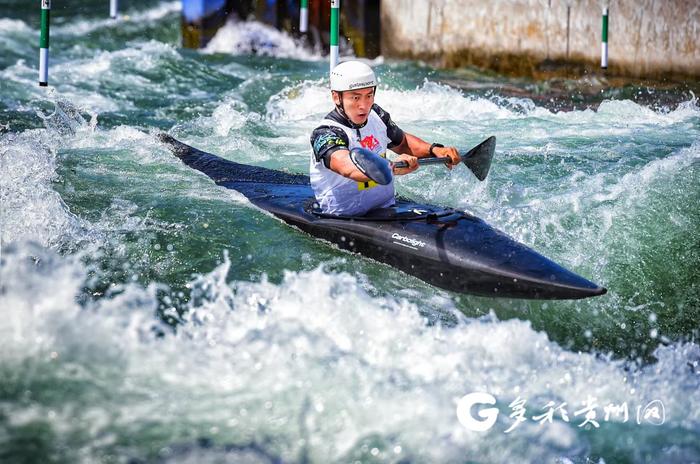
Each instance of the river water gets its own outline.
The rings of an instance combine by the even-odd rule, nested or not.
[[[561,264],[610,289],[606,296],[580,301],[530,301],[482,298],[446,292],[377,262],[339,250],[287,226],[179,162],[153,136],[163,130],[192,145],[236,161],[296,172],[308,170],[309,134],[330,107],[326,60],[259,24],[227,25],[204,52],[179,48],[179,2],[130,1],[120,22],[109,21],[106,1],[54,2],[49,89],[37,86],[39,9],[19,0],[0,0],[0,209],[2,254],[0,269],[0,462],[251,462],[575,462],[700,462],[700,347],[697,340],[700,305],[700,105],[694,95],[699,83],[607,86],[604,78],[592,76],[575,81],[526,82],[468,70],[440,71],[418,63],[374,61],[381,82],[376,99],[402,128],[427,140],[468,148],[491,134],[499,141],[489,180],[479,184],[466,169],[425,168],[398,180],[398,192],[415,200],[465,209]],[[498,419],[487,432],[472,431],[457,418],[459,399],[475,391],[495,397]],[[539,416],[554,408],[553,421]]]

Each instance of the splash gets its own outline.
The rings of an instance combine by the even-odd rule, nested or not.
[[[136,10],[128,9],[121,12],[118,21],[107,18],[102,20],[88,19],[80,19],[71,21],[64,25],[57,26],[52,28],[52,32],[70,36],[83,36],[99,30],[111,29],[136,27],[143,28],[145,24],[158,22],[182,10],[180,1],[171,1],[169,2],[163,2],[152,8],[144,10]]]
[[[57,179],[56,169],[57,163],[56,151],[64,137],[70,137],[78,132],[87,133],[94,131],[97,119],[94,113],[89,122],[84,119],[79,108],[72,105],[69,101],[55,95],[53,97],[54,111],[48,115],[38,113],[44,121],[48,130],[29,130],[19,134],[11,133],[0,135],[0,197],[2,221],[0,243],[6,244],[21,240],[33,240],[45,246],[57,245],[67,240],[75,240],[81,235],[84,225],[83,221],[71,213],[68,207],[52,185]]]
[[[694,344],[679,344],[657,349],[658,363],[642,369],[592,354],[568,352],[522,321],[498,321],[494,316],[461,322],[452,327],[427,325],[415,306],[401,299],[370,297],[353,276],[323,270],[287,274],[280,284],[225,281],[235,258],[190,282],[190,302],[174,331],[160,321],[155,312],[157,283],[144,288],[131,284],[114,287],[106,297],[84,308],[75,302],[87,272],[76,260],[61,258],[37,246],[20,244],[10,247],[3,255],[1,304],[8,312],[2,329],[0,367],[13,375],[5,381],[5,395],[21,394],[20,388],[33,391],[24,401],[11,403],[3,436],[13,439],[29,424],[48,426],[59,442],[74,445],[77,437],[103,436],[104,440],[91,440],[84,459],[95,459],[116,451],[117,443],[148,435],[119,452],[145,458],[206,437],[213,445],[254,445],[288,462],[307,454],[313,463],[372,453],[383,459],[442,461],[473,454],[493,457],[521,455],[528,462],[587,456],[591,449],[576,425],[583,420],[572,412],[593,396],[599,403],[647,403],[655,398],[664,402],[667,423],[657,432],[697,430],[700,378],[693,369],[700,359],[700,348]],[[525,424],[513,435],[502,433],[512,422],[504,414],[492,433],[478,436],[464,429],[456,419],[456,400],[466,393],[485,389],[507,404],[517,397],[531,398],[533,408],[548,399],[571,404],[573,421],[550,424],[557,440],[536,423]],[[57,403],[39,385],[46,383],[73,390],[85,407],[78,409]],[[623,453],[634,453],[636,445],[660,458],[662,451],[638,442]],[[634,437],[644,430],[627,425],[618,432]],[[680,445],[672,454],[697,452],[692,445]],[[621,417],[602,426],[622,425]],[[188,423],[188,432],[174,425]],[[106,420],[106,413],[123,419]],[[605,434],[602,428],[589,434]]]
[[[228,21],[216,34],[203,50],[207,53],[226,53],[238,55],[246,55],[251,54],[281,58],[290,58],[302,60],[320,60],[320,55],[309,51],[299,42],[287,34],[265,24],[255,21]]]

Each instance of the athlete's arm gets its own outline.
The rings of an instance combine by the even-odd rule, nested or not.
[[[368,177],[359,170],[351,160],[349,155],[349,151],[344,149],[339,149],[334,151],[329,155],[330,159],[329,168],[338,174],[358,182],[367,182],[372,181]]]
[[[327,125],[318,127],[314,130],[311,136],[311,143],[316,161],[322,162],[327,168],[340,175],[358,182],[367,182],[371,180],[359,170],[351,160],[349,156],[349,140],[345,132],[340,128]]]
[[[420,158],[431,157],[429,151],[431,144],[423,140],[418,137],[404,131],[404,137],[401,143],[391,150],[400,154],[404,153]]]
[[[343,176],[358,182],[367,182],[371,180],[364,174],[360,171],[350,159],[348,150],[336,150],[330,156],[330,169]],[[401,168],[393,168],[392,162],[392,170],[395,175],[403,175],[415,171],[418,167],[417,158],[406,154],[401,154],[396,161],[406,161],[409,167]]]

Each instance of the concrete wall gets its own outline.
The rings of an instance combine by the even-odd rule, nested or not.
[[[609,67],[611,73],[644,77],[685,76],[700,77],[700,0],[395,0],[381,0],[382,52],[387,57],[423,59],[441,66],[453,67],[472,64],[511,74],[539,76],[546,73],[562,62],[575,63],[579,69],[599,69],[603,5],[609,5]],[[567,34],[567,7],[570,7],[570,28]],[[567,35],[569,44],[569,53],[567,57]]]

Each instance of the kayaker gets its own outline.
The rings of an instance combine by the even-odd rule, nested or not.
[[[335,67],[331,73],[331,94],[335,109],[328,114],[310,136],[313,150],[310,163],[310,180],[318,203],[323,213],[349,215],[363,215],[372,209],[391,206],[396,201],[393,181],[387,185],[379,185],[371,180],[357,168],[350,158],[350,150],[356,147],[362,147],[384,157],[388,148],[399,155],[395,161],[404,160],[409,164],[405,169],[392,166],[394,175],[405,175],[418,169],[418,158],[429,157],[443,157],[451,159],[446,165],[450,169],[461,161],[456,147],[446,147],[438,143],[429,143],[400,129],[392,120],[389,114],[374,102],[377,84],[375,73],[367,64],[357,61],[346,61]]]

